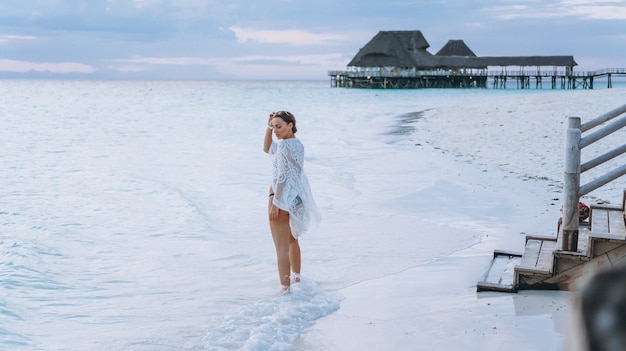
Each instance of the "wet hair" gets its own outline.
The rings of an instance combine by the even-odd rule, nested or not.
[[[275,112],[274,117],[276,117],[281,118],[284,122],[288,124],[291,123],[293,124],[292,130],[293,134],[297,132],[296,124],[296,120],[295,116],[291,113],[287,111],[279,111]]]

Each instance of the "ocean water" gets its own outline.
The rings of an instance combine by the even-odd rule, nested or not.
[[[380,235],[402,231],[422,216],[423,200],[415,197],[417,190],[431,187],[433,199],[456,186],[422,175],[438,171],[422,165],[443,158],[461,158],[466,165],[479,162],[460,155],[447,155],[439,145],[421,149],[420,124],[428,114],[446,106],[470,104],[494,98],[553,96],[564,92],[503,90],[366,90],[330,88],[328,82],[17,81],[0,81],[0,291],[0,350],[289,350],[295,339],[319,319],[341,308],[339,289],[440,257],[479,242],[492,218],[480,216],[480,207],[471,208],[472,217],[451,218],[460,226],[477,229],[471,236],[457,230],[433,246],[401,245]],[[303,279],[290,296],[279,295],[274,250],[266,218],[269,161],[261,149],[268,113],[288,109],[298,118],[298,135],[306,147],[305,167],[323,217],[319,231],[303,238]],[[422,241],[419,231],[403,240]],[[551,179],[537,177],[534,182],[540,186]],[[496,176],[512,170],[495,167]],[[488,199],[490,206],[499,206],[498,200]],[[439,203],[449,207],[442,195]]]

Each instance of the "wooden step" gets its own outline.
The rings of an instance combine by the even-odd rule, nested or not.
[[[552,272],[553,264],[553,253],[557,248],[557,244],[556,237],[540,237],[526,236],[526,244],[523,256],[520,264],[516,268],[519,270],[529,271],[545,274],[549,274]]]
[[[557,236],[551,237],[539,237],[527,236],[524,251],[522,255],[507,252],[495,251],[493,260],[489,269],[477,287],[478,291],[488,290],[513,292],[523,289],[551,289],[572,290],[576,289],[579,279],[593,274],[599,270],[620,265],[626,265],[626,216],[624,211],[626,204],[626,189],[621,207],[592,205],[588,222],[581,222],[579,226],[576,252],[566,251],[561,250],[563,234],[559,225]],[[513,274],[511,278],[511,265]]]
[[[613,236],[623,237],[626,241],[626,224],[624,214],[624,210],[620,208],[603,206],[592,205],[590,215],[590,230],[595,235],[609,234]]]
[[[526,244],[524,253],[520,265],[515,267],[515,271],[518,289],[527,289],[531,287],[537,289],[552,289],[552,286],[544,286],[543,282],[553,276],[554,257],[553,253],[557,248],[557,244],[556,237],[529,237],[526,238]]]
[[[589,257],[595,258],[615,249],[620,246],[626,244],[626,223],[623,209],[614,207],[591,205],[590,230],[588,237]]]
[[[554,253],[555,259],[554,276],[544,282],[559,286],[559,289],[568,290],[576,290],[576,281],[580,278],[594,273],[599,269],[607,268],[622,262],[626,261],[626,224],[624,220],[624,212],[622,208],[607,206],[591,205],[589,225],[581,225],[579,229],[578,252],[557,251]]]
[[[516,265],[521,261],[522,254],[520,253],[498,250],[494,250],[494,255],[489,268],[483,277],[482,280],[477,283],[477,291],[490,291],[515,292],[517,288],[517,283],[515,279],[515,274],[514,270]]]

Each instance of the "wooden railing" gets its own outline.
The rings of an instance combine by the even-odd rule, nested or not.
[[[586,147],[623,128],[626,127],[626,105],[624,105],[581,125],[581,117],[569,117],[566,138],[563,215],[563,230],[562,251],[577,251],[579,224],[579,202],[581,197],[626,174],[626,163],[581,186],[580,181],[581,174],[614,158],[626,152],[626,143],[600,156],[581,164],[581,151]],[[611,120],[615,121],[592,132],[591,130]],[[589,134],[583,137],[584,132],[590,132]]]

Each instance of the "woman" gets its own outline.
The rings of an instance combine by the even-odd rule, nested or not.
[[[312,196],[309,184],[303,169],[304,159],[304,145],[294,136],[297,131],[295,117],[290,112],[284,111],[270,113],[264,141],[264,152],[270,154],[272,161],[272,183],[269,190],[269,198],[268,211],[270,227],[276,251],[279,277],[281,286],[281,293],[286,294],[290,292],[291,277],[296,282],[300,282],[301,258],[298,236],[308,231],[312,225],[316,225],[319,220],[319,214]],[[274,143],[272,132],[279,141]]]

